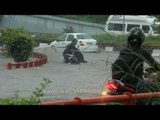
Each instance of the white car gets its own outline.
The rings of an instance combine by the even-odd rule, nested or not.
[[[69,44],[70,44],[74,37],[75,38],[78,40],[76,47],[81,51],[84,52],[96,52],[98,49],[97,40],[94,39],[89,35],[85,33],[68,33],[64,34],[59,37],[54,41],[50,43],[50,47],[54,49],[63,48],[64,48]]]

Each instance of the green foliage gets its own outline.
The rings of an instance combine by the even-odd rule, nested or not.
[[[2,43],[8,47],[12,44],[12,42],[18,38],[20,37],[18,36],[23,36],[23,38],[30,39],[31,39],[31,34],[23,29],[24,28],[17,28],[13,29],[11,28],[7,28],[6,30],[2,32],[1,37],[0,41],[1,39],[1,43]]]
[[[33,37],[33,39],[35,42],[36,43],[35,46],[38,46],[40,42],[41,43],[48,43],[48,44],[52,42],[58,38],[59,36],[59,34],[38,34],[40,35],[35,35],[37,36]]]
[[[103,48],[107,46],[117,47],[121,47],[122,48],[126,46],[127,44],[127,36],[121,36],[123,35],[119,36],[115,36],[104,34],[100,34],[102,35],[97,35],[91,36],[96,39],[99,46]],[[156,49],[160,48],[160,44],[158,43],[160,43],[159,39],[160,41],[160,36],[147,36],[143,44],[143,47],[149,49],[151,49],[156,48]]]
[[[150,36],[146,37],[146,38],[144,42],[144,45],[149,46],[155,46],[160,47],[160,36]]]
[[[158,20],[159,22],[160,20],[160,15],[152,15],[155,16]]]
[[[0,99],[0,104],[3,105],[37,105],[41,102],[40,97],[44,96],[43,90],[44,90],[49,83],[51,83],[51,81],[45,78],[44,77],[44,82],[40,84],[40,87],[38,87],[34,90],[36,91],[33,91],[31,96],[27,98],[21,98],[20,95],[20,91],[16,91],[14,97],[15,98],[9,98],[11,97],[1,100]]]
[[[96,35],[92,36],[93,38],[97,40],[97,44],[101,47],[103,48],[107,46],[118,47],[124,47],[126,44],[127,37],[125,36],[115,36],[103,34],[99,35]]]
[[[160,97],[154,97],[156,98],[152,98],[152,105],[160,105]],[[155,79],[156,81],[156,83],[159,87],[160,89],[160,71],[157,71],[156,74],[157,74]],[[155,76],[154,75],[154,77],[155,77]],[[158,91],[157,90],[157,92],[158,92]]]
[[[13,41],[10,47],[10,53],[13,58],[14,58],[15,62],[22,62],[28,60],[28,59],[31,54],[33,50],[32,42],[28,39],[21,37],[17,38],[16,39],[14,42]]]
[[[16,62],[26,61],[29,57],[31,54],[33,50],[33,44],[34,44],[30,33],[26,31],[22,28],[17,28],[13,29],[10,28],[6,29],[6,30],[2,32],[1,39],[0,38],[2,45],[3,43],[6,47],[7,52],[8,50],[8,54],[12,56]]]

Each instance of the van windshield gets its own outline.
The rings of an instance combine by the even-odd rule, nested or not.
[[[160,34],[160,29],[159,31],[160,27],[160,26],[155,24],[153,24],[152,26],[151,24],[154,34]]]

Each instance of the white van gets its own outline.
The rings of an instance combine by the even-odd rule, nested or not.
[[[144,30],[145,35],[159,35],[157,31],[157,28],[159,24],[160,23],[156,21],[158,20],[156,17],[144,15],[110,15],[105,25],[105,30],[108,34],[117,35],[121,35],[125,34],[124,35],[128,34],[129,31],[134,27],[139,27]]]

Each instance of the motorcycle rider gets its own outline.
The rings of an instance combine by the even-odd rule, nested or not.
[[[80,49],[76,48],[76,45],[78,41],[76,38],[74,38],[71,43],[67,45],[65,51],[64,49],[63,54],[65,62],[66,63],[70,63],[68,62],[80,64],[80,62],[83,63],[88,63],[86,62],[88,61],[84,60],[84,56],[83,55],[79,50]]]
[[[119,56],[112,65],[112,79],[120,80],[122,82],[126,85],[131,86],[134,88],[135,92],[138,93],[151,92],[155,92],[160,91],[158,84],[145,81],[143,78],[144,72],[143,74],[144,66],[144,62],[148,64],[152,69],[156,71],[160,71],[160,65],[150,54],[150,53],[145,50],[146,49],[141,48],[143,41],[144,43],[145,36],[143,32],[140,28],[135,27],[130,30],[127,40],[127,47],[121,50]]]

